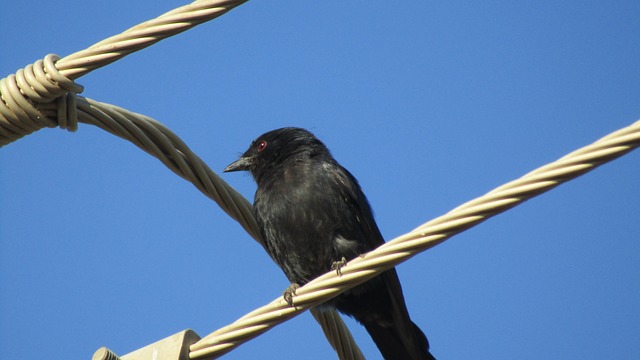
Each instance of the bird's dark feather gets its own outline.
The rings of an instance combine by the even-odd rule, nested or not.
[[[332,264],[344,258],[349,260],[374,249],[385,242],[377,226],[367,199],[354,176],[337,163],[325,146],[307,130],[296,128],[283,128],[266,133],[256,139],[240,160],[228,167],[229,171],[240,170],[250,170],[258,185],[254,202],[254,211],[269,253],[291,282],[302,285],[331,270]],[[432,359],[426,337],[410,319],[396,271],[392,268],[378,276],[342,294],[328,303],[363,324],[386,359]],[[242,169],[233,168],[236,163],[242,164]],[[261,142],[266,142],[262,148],[258,146]]]

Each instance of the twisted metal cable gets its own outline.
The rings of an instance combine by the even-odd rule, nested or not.
[[[340,359],[359,360],[365,360],[364,356],[361,352],[357,344],[353,338],[346,325],[336,310],[326,311],[317,310],[312,308],[310,311],[317,322],[322,325],[323,332]]]
[[[54,63],[59,59],[57,55],[47,55],[44,60],[40,60],[0,80],[0,147],[38,130],[45,127],[61,127],[74,132],[77,128],[77,120],[75,110],[75,93],[83,92],[83,87],[73,82],[73,80],[60,74]],[[53,104],[56,108],[56,112],[43,112],[42,105]]]
[[[172,36],[223,14],[249,0],[199,0],[190,4],[177,8],[158,17],[135,26],[117,35],[108,38],[95,44],[88,48],[62,58],[53,55],[17,71],[16,75],[10,75],[0,81],[0,147],[43,128],[59,126],[70,131],[75,131],[77,127],[73,94],[82,92],[82,86],[76,84],[72,81],[91,71],[120,59],[133,52],[140,50],[168,37]],[[40,110],[40,106],[56,101],[60,111],[45,117]]]
[[[253,212],[251,203],[216,174],[176,135],[158,121],[143,115],[134,113],[116,106],[78,96],[76,101],[78,121],[96,126],[119,137],[129,141],[151,155],[157,158],[166,166],[179,176],[194,184],[198,190],[214,201],[230,216],[234,219],[259,243],[264,246]],[[336,311],[322,313],[312,310],[315,319],[320,324],[327,339],[340,358],[346,360],[359,360],[364,358],[348,329]],[[57,107],[54,103],[42,108],[43,114],[50,115],[57,112]]]
[[[392,240],[361,257],[357,257],[341,269],[341,276],[332,271],[297,289],[293,299],[295,307],[291,307],[280,296],[268,304],[242,317],[235,322],[212,333],[191,346],[190,359],[200,359],[220,356],[252,338],[316,305],[326,301],[431,247],[435,246],[451,237],[496,215],[583,174],[640,146],[640,120],[629,126],[608,135],[547,165],[543,166],[480,197],[463,204],[444,215],[428,222],[408,233]]]
[[[180,7],[161,15],[156,18],[137,25],[119,34],[99,42],[86,49],[62,58],[56,65],[63,75],[73,79],[80,77],[93,70],[111,63],[133,52],[140,50],[168,37],[175,35],[224,14],[249,0],[198,0],[187,5]]]
[[[41,128],[60,126],[74,132],[79,121],[95,125],[126,139],[157,158],[178,175],[192,182],[201,191],[215,201],[253,237],[262,244],[249,203],[215,174],[174,134],[161,124],[147,117],[113,106],[74,96],[83,89],[72,81],[95,69],[108,64],[136,51],[223,14],[246,1],[221,1],[201,0],[179,8],[98,43],[87,49],[60,59],[54,56],[49,56],[0,81],[0,147]],[[362,259],[356,259],[342,270],[343,276],[339,278],[333,273],[325,275],[299,289],[295,300],[297,309],[291,308],[279,298],[268,306],[254,311],[233,324],[215,332],[192,347],[191,358],[222,354],[275,325],[368,279],[461,231],[561,183],[577,176],[638,146],[638,123],[627,128],[627,133],[617,132],[593,144],[594,148],[586,147],[489,193],[484,197],[461,206],[442,217],[425,224],[417,229],[382,246]],[[328,338],[342,359],[361,359],[362,355],[336,312],[326,314],[314,312],[314,316],[323,326]]]
[[[218,203],[225,212],[240,223],[247,232],[263,246],[262,241],[254,219],[250,203],[209,169],[178,137],[161,124],[149,118],[84,98],[77,104],[75,95],[84,89],[73,81],[93,70],[115,61],[131,53],[151,45],[161,40],[224,14],[248,0],[198,0],[190,4],[180,7],[97,43],[86,49],[62,58],[50,55],[6,78],[0,80],[0,147],[43,128],[59,126],[70,131],[76,131],[78,121],[92,124],[132,142],[137,146],[159,159],[174,172],[193,183],[199,190]],[[329,341],[341,359],[359,359],[363,357],[345,325],[335,311],[330,314],[316,317]]]
[[[233,218],[255,239],[262,245],[261,236],[253,215],[252,205],[240,194],[228,185],[195,154],[190,149],[181,139],[162,124],[155,120],[146,116],[134,113],[116,106],[98,102],[84,97],[78,97],[77,102],[79,121],[97,126],[106,131],[130,141],[141,149],[160,160],[167,167],[181,177],[193,183],[195,187],[208,197],[213,200],[228,214]]]

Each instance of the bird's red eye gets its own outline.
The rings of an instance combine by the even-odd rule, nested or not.
[[[261,141],[257,146],[257,150],[260,152],[264,150],[266,148],[267,144],[267,142],[265,141]]]

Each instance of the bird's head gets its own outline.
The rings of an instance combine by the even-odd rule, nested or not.
[[[312,156],[322,154],[330,154],[325,145],[310,132],[301,128],[287,127],[270,131],[253,140],[249,147],[240,158],[226,167],[223,172],[244,171],[250,171],[256,181],[260,184],[260,179],[272,169],[280,167],[290,159],[303,156]]]

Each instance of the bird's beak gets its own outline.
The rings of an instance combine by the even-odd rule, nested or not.
[[[234,162],[228,165],[223,171],[226,172],[243,171],[250,170],[253,163],[252,158],[248,157],[241,157],[241,158]]]

